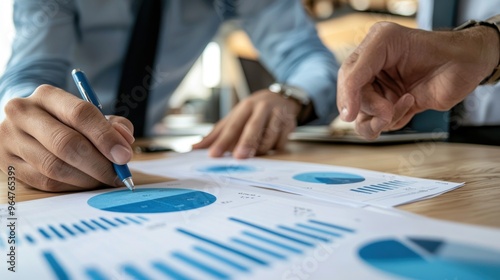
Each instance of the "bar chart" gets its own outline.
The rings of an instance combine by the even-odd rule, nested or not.
[[[236,278],[242,275],[250,275],[257,269],[270,269],[278,262],[287,263],[293,256],[301,256],[319,246],[327,246],[332,243],[341,242],[350,236],[356,234],[356,230],[351,228],[319,220],[311,219],[292,224],[284,224],[266,225],[248,220],[235,217],[228,217],[227,222],[241,226],[242,230],[231,236],[224,238],[185,227],[175,227],[174,234],[191,241],[187,247],[166,251],[158,250],[158,255],[150,257],[141,264],[129,261],[118,264],[116,268],[121,274],[133,279],[155,279],[160,275],[166,279],[229,279]],[[108,279],[112,277],[107,266],[84,266],[77,269],[70,269],[65,257],[52,250],[42,250],[40,256],[57,279],[87,278],[92,279]]]

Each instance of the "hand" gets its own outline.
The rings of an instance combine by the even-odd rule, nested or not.
[[[235,158],[247,158],[264,154],[271,150],[284,148],[287,141],[289,133],[295,129],[296,125],[296,117],[300,111],[301,107],[297,102],[291,99],[286,99],[279,95],[268,90],[261,90],[254,93],[248,98],[240,102],[224,119],[217,123],[212,132],[201,141],[192,147],[196,149],[206,148],[210,147],[210,156],[216,157],[220,157],[227,151],[232,151]]]
[[[92,188],[105,184],[115,186],[120,185],[110,160],[118,164],[124,164],[131,159],[132,151],[130,144],[134,141],[132,124],[127,120],[121,117],[110,117],[108,122],[95,106],[60,89],[47,85],[42,85],[36,89],[30,97],[13,99],[5,105],[6,118],[0,125],[0,156],[1,160],[0,167],[6,173],[9,166],[15,166],[17,179],[32,187],[51,192],[80,190]]]
[[[382,131],[402,128],[417,113],[428,109],[441,110],[448,110],[466,97],[484,78],[490,74],[498,62],[499,39],[494,28],[480,26],[459,31],[441,32],[431,32],[406,28],[393,23],[376,23],[360,45],[341,67],[339,74],[337,105],[344,121],[356,121],[356,129],[359,134],[370,139],[376,138]]]

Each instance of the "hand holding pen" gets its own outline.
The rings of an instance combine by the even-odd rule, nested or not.
[[[5,106],[6,118],[0,121],[0,169],[6,173],[10,165],[16,169],[16,181],[30,187],[50,192],[77,191],[95,188],[103,185],[122,186],[111,163],[124,164],[132,158],[133,129],[132,125],[127,119],[117,116],[110,116],[107,121],[95,106],[59,88],[49,85],[42,85],[30,92],[29,97],[12,99]]]
[[[75,69],[71,72],[76,85],[83,99],[91,103],[95,106],[102,112],[102,106],[96,94],[88,81],[84,72],[78,69]],[[126,164],[122,164],[112,163],[115,171],[118,176],[119,180],[123,182],[127,188],[133,191],[135,186],[134,185],[130,171]]]

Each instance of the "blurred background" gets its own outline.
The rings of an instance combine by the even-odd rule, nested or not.
[[[254,91],[265,88],[274,81],[272,75],[260,64],[258,56],[246,34],[239,28],[236,22],[228,21],[221,29],[219,33],[207,47],[205,51],[195,64],[188,75],[175,93],[169,105],[169,113],[156,129],[158,134],[183,134],[187,129],[191,133],[204,134],[210,129],[211,124],[224,117],[237,102]],[[415,17],[418,6],[418,0],[302,0],[304,7],[317,24],[318,33],[325,44],[336,56],[339,62],[343,61],[362,40],[371,26],[378,21],[392,21],[410,27],[416,27]],[[0,0],[0,76],[3,72],[11,51],[11,43],[14,36],[14,30],[12,20],[12,0]]]

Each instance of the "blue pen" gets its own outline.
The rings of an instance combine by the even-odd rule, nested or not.
[[[94,91],[90,85],[88,81],[84,72],[79,69],[74,69],[72,72],[72,76],[81,95],[83,99],[91,103],[97,107],[102,113],[102,106]],[[113,163],[114,169],[120,179],[126,186],[126,187],[132,191],[134,190],[134,184],[132,180],[132,176],[129,169],[127,165],[120,165]]]

